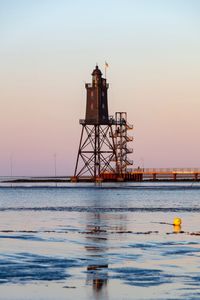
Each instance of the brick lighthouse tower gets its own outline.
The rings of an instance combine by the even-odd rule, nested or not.
[[[97,65],[92,73],[92,84],[89,83],[85,84],[87,93],[86,102],[86,110],[85,119],[81,119],[79,122],[82,126],[81,136],[75,168],[74,177],[75,181],[84,176],[89,176],[93,181],[101,180],[102,174],[106,172],[115,173],[117,161],[115,145],[114,144],[114,138],[112,130],[112,126],[114,122],[113,118],[109,118],[108,109],[108,100],[107,95],[108,85],[105,78],[103,78],[100,70]]]

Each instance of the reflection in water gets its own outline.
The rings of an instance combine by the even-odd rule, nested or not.
[[[156,183],[155,187],[118,189],[72,188],[60,188],[56,189],[38,188],[26,188],[0,189],[0,287],[1,291],[0,298],[12,300],[21,299],[78,299],[82,300],[141,299],[200,299],[199,276],[200,237],[199,218],[199,194],[200,188],[192,187],[186,191],[184,187],[162,188]],[[175,228],[169,223],[177,213],[177,209],[183,210],[184,224],[181,229]],[[176,235],[173,230],[181,232]],[[166,207],[171,209],[166,213]],[[86,283],[87,278],[88,285],[83,287]],[[163,213],[159,212],[162,207]]]
[[[108,276],[108,268],[109,264],[107,251],[109,250],[109,232],[116,232],[120,230],[126,230],[126,226],[124,220],[126,218],[124,214],[117,214],[95,213],[87,214],[88,220],[87,218],[86,233],[85,237],[87,240],[87,244],[85,248],[88,253],[88,257],[87,276],[86,283],[92,285],[93,289],[94,297],[97,298],[101,293],[107,294]],[[104,298],[109,298],[104,295]]]
[[[108,277],[108,264],[106,265],[88,265],[87,270],[88,271],[87,276],[87,284],[91,283],[92,282],[93,289],[95,293],[97,293],[101,291],[103,287],[104,287],[107,285]]]
[[[180,233],[181,231],[181,225],[174,225],[173,228],[173,232],[176,233]]]
[[[88,219],[86,231],[87,231],[86,239],[89,241],[89,245],[85,246],[85,248],[89,254],[89,263],[87,267],[87,278],[86,280],[87,284],[92,284],[95,295],[96,297],[107,285],[108,277],[108,264],[106,254],[107,246],[106,241],[107,243],[107,231],[102,223],[101,213],[96,214],[89,214],[90,219]]]

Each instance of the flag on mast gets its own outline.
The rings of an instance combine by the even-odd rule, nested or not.
[[[107,62],[105,60],[105,79],[106,77],[106,71],[109,66]]]

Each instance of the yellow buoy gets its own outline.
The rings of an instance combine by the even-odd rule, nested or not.
[[[181,226],[179,225],[174,225],[173,228],[173,232],[176,233],[180,233],[181,231]]]
[[[173,225],[178,226],[180,226],[182,222],[181,218],[176,218],[178,217],[174,218]]]

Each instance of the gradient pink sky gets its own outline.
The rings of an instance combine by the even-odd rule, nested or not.
[[[129,122],[134,124],[134,150],[133,159],[136,167],[140,165],[146,167],[200,167],[200,27],[200,0],[104,0],[100,1],[62,0],[0,0],[0,126],[0,175],[10,175],[10,157],[13,157],[13,175],[54,175],[54,162],[53,155],[57,152],[57,175],[68,175],[73,173],[81,129],[78,118],[84,118],[85,108],[85,93],[84,82],[90,82],[92,70],[97,62],[103,71],[105,59],[109,64],[107,76],[110,84],[109,95],[109,111],[110,115],[117,111],[128,111]]]

